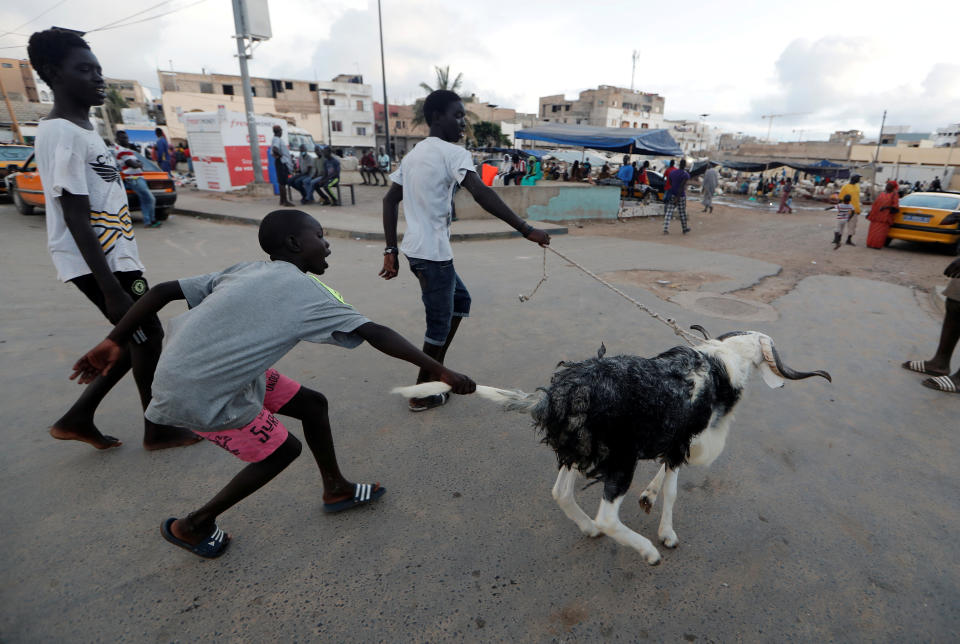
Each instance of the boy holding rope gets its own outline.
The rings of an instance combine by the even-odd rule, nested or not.
[[[416,145],[403,159],[399,169],[390,176],[392,184],[383,201],[383,218],[386,246],[380,276],[387,280],[395,278],[399,270],[398,254],[400,250],[407,256],[411,270],[420,283],[427,324],[423,352],[441,364],[463,317],[469,316],[471,297],[454,268],[450,237],[452,193],[455,185],[459,184],[468,190],[480,206],[518,231],[527,239],[542,246],[548,246],[551,238],[545,231],[533,228],[511,210],[477,175],[470,153],[456,144],[464,133],[466,110],[460,97],[450,90],[435,90],[424,101],[424,117],[430,128],[430,136]],[[409,409],[418,413],[447,403],[447,394],[438,394],[409,401]],[[397,247],[398,206],[403,201],[407,228],[401,248]],[[430,374],[421,368],[416,383],[431,380]]]

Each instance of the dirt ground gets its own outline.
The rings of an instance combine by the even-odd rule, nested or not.
[[[869,222],[861,215],[854,239],[855,247],[843,245],[835,251],[832,242],[835,223],[833,211],[824,211],[825,205],[815,202],[798,203],[793,214],[776,214],[776,204],[765,207],[727,198],[722,203],[714,202],[714,212],[705,215],[699,201],[688,201],[690,233],[682,236],[679,220],[672,222],[670,235],[662,235],[663,216],[657,216],[570,226],[571,235],[611,236],[727,253],[772,262],[782,266],[782,272],[733,294],[768,303],[790,291],[805,277],[822,274],[865,278],[911,287],[928,293],[944,281],[943,270],[954,258],[937,245],[895,241],[887,248],[880,250],[866,248],[865,241]],[[665,296],[680,290],[694,290],[699,283],[717,279],[708,266],[691,266],[689,272],[635,271],[607,277],[639,284]]]

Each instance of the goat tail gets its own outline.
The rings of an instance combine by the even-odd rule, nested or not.
[[[478,396],[499,404],[505,410],[509,411],[530,412],[542,399],[542,392],[526,393],[522,391],[502,389],[488,386],[478,385],[475,392]],[[391,393],[400,395],[406,398],[419,398],[449,392],[451,388],[448,384],[437,381],[408,386],[392,388]]]

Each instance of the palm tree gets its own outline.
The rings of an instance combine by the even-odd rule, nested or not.
[[[121,124],[123,123],[121,110],[128,107],[126,99],[115,89],[110,89],[107,93],[104,105],[104,109],[108,111],[108,115],[111,121],[115,124]]]
[[[436,90],[442,89],[457,92],[462,86],[463,75],[459,72],[451,83],[449,65],[444,67],[435,66],[436,81],[435,83],[436,87],[432,87],[424,82],[420,82],[420,87],[428,94]],[[414,117],[412,121],[413,125],[425,124],[425,117],[423,111],[424,98],[420,98],[415,101],[414,108]],[[466,117],[467,126],[465,135],[469,138],[472,134],[472,126],[471,121],[477,121],[477,115],[467,110]],[[473,100],[473,96],[463,98],[465,103]]]

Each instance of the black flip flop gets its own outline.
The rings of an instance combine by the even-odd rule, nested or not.
[[[176,518],[172,517],[165,520],[161,526],[161,534],[165,540],[200,557],[210,559],[220,557],[227,549],[231,540],[229,536],[216,525],[211,535],[196,545],[190,544],[176,537],[172,532],[171,527]]]

